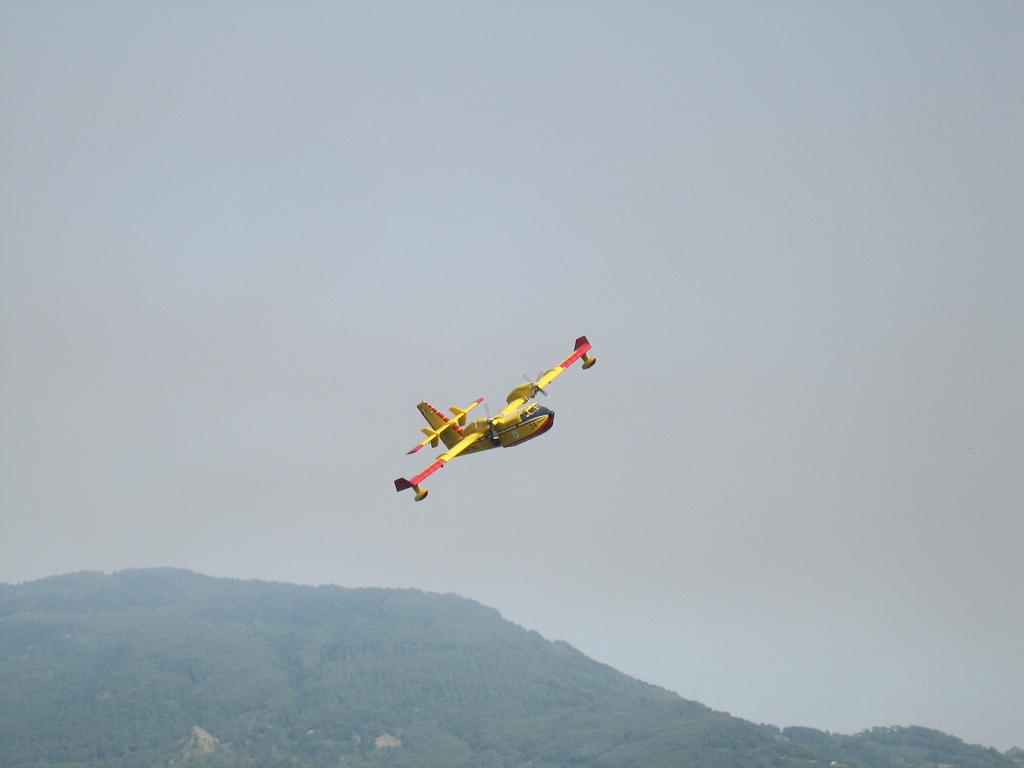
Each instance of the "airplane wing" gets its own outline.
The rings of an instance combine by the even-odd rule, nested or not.
[[[420,483],[427,477],[441,468],[449,461],[464,451],[476,442],[485,436],[483,432],[474,432],[465,436],[443,454],[438,457],[433,463],[417,475],[409,479],[399,478],[394,481],[397,492],[410,488],[414,489],[416,495],[415,500],[419,501],[427,496],[428,490],[420,488]]]
[[[518,386],[509,393],[507,400],[508,405],[500,411],[496,419],[500,419],[513,415],[525,403],[536,396],[537,391],[542,391],[578,359],[583,358],[583,369],[589,369],[598,359],[588,354],[591,346],[585,335],[577,339],[575,343],[574,352],[557,365],[546,372],[535,382],[527,382]]]

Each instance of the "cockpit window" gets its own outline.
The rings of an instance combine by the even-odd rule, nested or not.
[[[526,419],[549,414],[552,412],[545,407],[531,402],[529,405],[523,407],[520,413],[520,419]]]

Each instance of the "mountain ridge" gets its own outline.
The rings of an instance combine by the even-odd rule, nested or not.
[[[995,752],[919,726],[879,728],[853,735],[754,724],[685,699],[668,690],[629,677],[588,657],[564,641],[550,641],[503,618],[496,609],[457,595],[402,588],[315,586],[209,577],[179,568],[69,573],[14,585],[0,584],[0,678],[10,683],[0,687],[0,766],[61,766],[210,765],[215,766],[346,765],[542,767],[720,765],[809,766],[831,764],[885,768],[915,765],[1014,768],[1015,762]]]

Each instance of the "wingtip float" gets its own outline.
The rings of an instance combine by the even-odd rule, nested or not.
[[[528,381],[515,387],[506,398],[507,405],[495,416],[477,419],[467,424],[467,414],[483,402],[482,396],[464,408],[451,406],[452,419],[424,400],[416,406],[430,426],[421,430],[426,437],[406,453],[411,455],[429,444],[434,448],[443,442],[447,450],[428,467],[412,478],[399,478],[393,481],[397,492],[412,488],[416,502],[427,498],[428,490],[420,484],[454,457],[498,447],[511,447],[546,433],[554,425],[554,412],[532,401],[539,394],[547,394],[545,388],[577,360],[582,360],[583,371],[591,368],[598,359],[590,354],[591,344],[584,335],[576,340],[573,352],[561,362],[538,377],[536,381]]]

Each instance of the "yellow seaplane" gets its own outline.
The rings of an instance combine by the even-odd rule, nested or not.
[[[425,400],[416,406],[430,426],[421,430],[426,438],[406,453],[413,454],[429,444],[434,448],[442,441],[448,449],[421,473],[409,479],[399,478],[394,481],[396,492],[412,488],[417,502],[427,497],[429,491],[420,485],[424,480],[457,456],[500,447],[512,447],[523,443],[548,431],[554,424],[554,412],[533,401],[539,393],[546,396],[546,387],[578,359],[582,359],[582,367],[585,371],[596,363],[597,358],[589,354],[591,346],[586,336],[576,339],[573,353],[533,381],[528,380],[513,389],[506,398],[507,405],[494,417],[482,418],[467,424],[467,414],[483,402],[482,396],[464,408],[451,407],[452,420]]]

